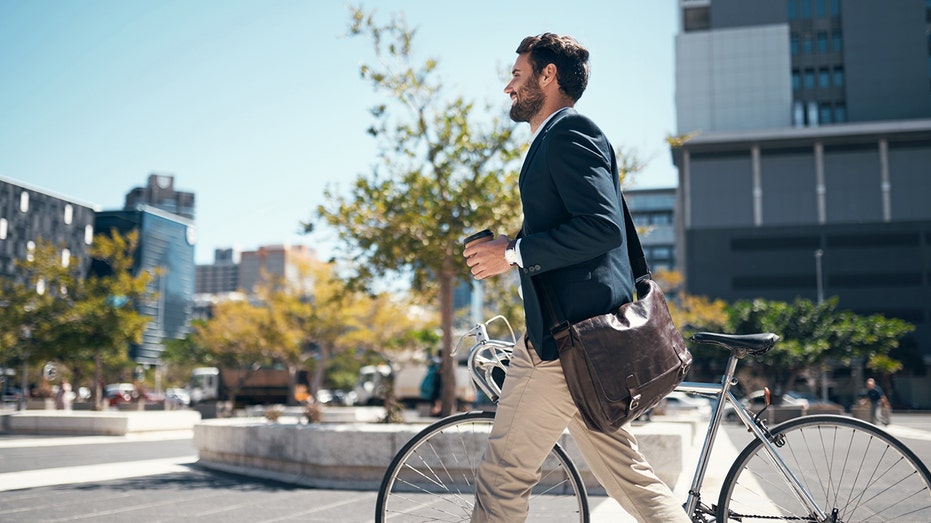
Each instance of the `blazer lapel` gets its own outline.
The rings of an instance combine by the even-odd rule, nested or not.
[[[523,185],[524,178],[527,171],[547,132],[560,120],[567,115],[576,113],[574,108],[569,108],[561,109],[545,124],[543,128],[532,142],[522,165],[519,177],[519,188]]]

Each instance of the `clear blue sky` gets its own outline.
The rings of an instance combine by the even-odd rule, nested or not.
[[[310,219],[327,183],[345,187],[375,161],[375,142],[364,132],[371,122],[368,109],[380,100],[358,73],[359,65],[374,58],[368,40],[344,37],[349,18],[347,4],[336,0],[139,0],[1,0],[0,5],[0,175],[107,209],[122,208],[125,194],[156,172],[175,175],[176,189],[196,193],[197,263],[211,263],[214,248],[237,246],[247,250],[266,244],[301,243],[313,246],[319,239],[298,234],[300,221]],[[437,57],[447,94],[508,106],[499,72],[513,64],[515,47],[524,36],[548,31],[573,35],[592,51],[592,75],[589,88],[576,107],[604,128],[614,145],[634,149],[649,164],[634,182],[639,187],[673,187],[677,182],[664,137],[675,132],[673,39],[676,28],[676,2],[631,0],[510,2],[485,0],[462,2],[384,0],[360,4],[385,16],[402,11],[410,26],[419,28],[413,46],[421,58]]]

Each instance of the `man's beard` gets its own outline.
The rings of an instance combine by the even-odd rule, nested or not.
[[[531,118],[541,111],[543,106],[545,99],[542,89],[534,83],[536,79],[532,77],[525,87],[519,90],[517,99],[510,109],[509,115],[512,120],[516,122],[530,122]]]

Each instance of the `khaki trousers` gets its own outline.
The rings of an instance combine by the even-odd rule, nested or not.
[[[639,450],[635,437],[623,428],[612,434],[605,434],[587,429],[570,395],[559,361],[541,361],[534,350],[528,350],[525,342],[519,342],[515,348],[499,402],[488,446],[478,470],[476,480],[476,502],[471,521],[481,523],[523,522],[526,518],[531,489],[540,478],[539,469],[549,452],[567,426],[591,471],[610,496],[640,522],[689,522],[680,502],[658,477]]]

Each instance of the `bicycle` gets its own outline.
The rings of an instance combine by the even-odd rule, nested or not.
[[[864,421],[838,415],[814,415],[795,418],[769,429],[761,416],[769,405],[755,413],[744,407],[731,390],[738,382],[735,376],[738,361],[749,355],[762,356],[774,346],[779,336],[770,333],[737,335],[702,333],[691,335],[690,342],[720,346],[731,352],[720,383],[683,382],[676,390],[712,399],[712,413],[684,507],[694,523],[770,521],[800,521],[844,523],[877,521],[928,523],[931,519],[931,472],[909,448],[881,429]],[[426,427],[402,447],[386,470],[376,501],[376,521],[468,521],[474,501],[473,481],[494,417],[494,411],[476,411],[449,416]],[[527,521],[590,521],[587,492],[577,467],[557,443],[543,465],[541,482],[533,489]],[[496,403],[516,338],[509,324],[510,341],[489,338],[487,325],[504,317],[497,316],[472,328],[460,340],[455,350],[470,336],[476,340],[469,353],[468,364],[475,385]],[[709,506],[702,498],[701,490],[726,404],[730,404],[753,438],[736,457],[721,486],[717,503]]]

